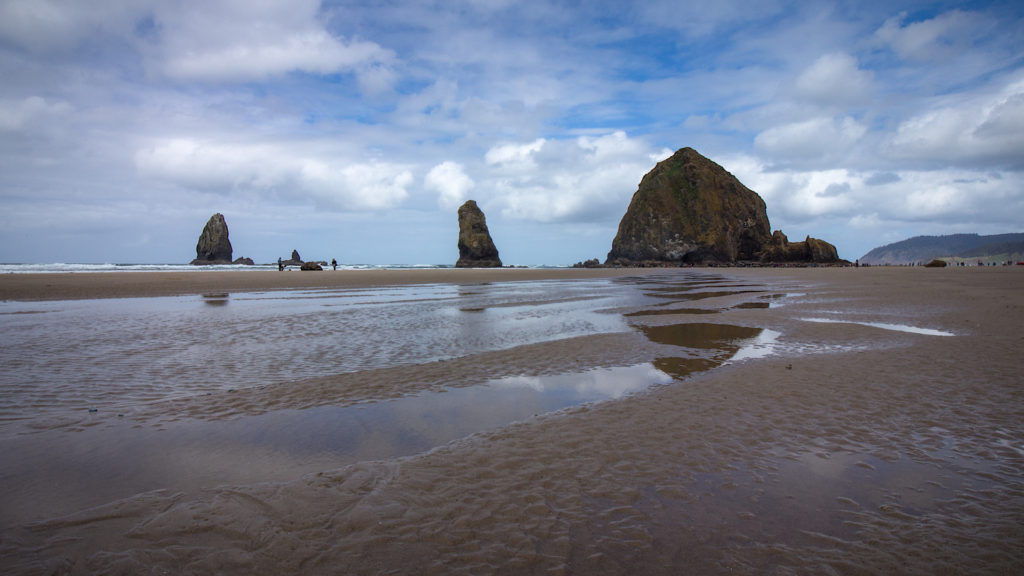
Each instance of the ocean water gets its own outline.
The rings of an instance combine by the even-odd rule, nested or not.
[[[187,264],[155,263],[0,263],[0,274],[19,273],[69,273],[163,271],[188,272],[197,272],[223,270],[246,271],[277,270],[277,263],[267,263],[250,266],[240,265],[222,265],[194,266]],[[338,264],[338,270],[406,269],[438,269],[451,268],[451,265],[433,264]]]

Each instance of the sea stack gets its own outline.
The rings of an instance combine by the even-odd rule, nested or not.
[[[196,248],[196,257],[190,264],[195,265],[205,265],[232,264],[232,247],[229,240],[229,234],[226,222],[222,214],[216,213],[207,222],[199,238]]]
[[[679,150],[669,158],[659,163],[643,177],[620,224],[605,265],[640,266],[657,266],[690,264],[777,263],[839,263],[835,247],[827,242],[809,237],[803,242],[790,243],[781,230],[772,235],[764,200],[718,164],[688,147]]]
[[[719,165],[687,147],[679,150],[671,157],[659,163],[643,177],[620,224],[605,263],[615,265],[662,264],[733,262],[739,260],[757,260],[762,246],[771,239],[771,233],[764,200]]]
[[[483,267],[501,267],[502,263],[497,250],[489,233],[484,215],[474,200],[468,200],[458,209],[459,229],[458,247],[460,256],[456,264],[458,268]]]

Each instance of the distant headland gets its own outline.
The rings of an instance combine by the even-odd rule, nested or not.
[[[874,265],[904,265],[921,264],[935,260],[941,260],[951,264],[967,262],[974,264],[980,262],[988,264],[1006,263],[1024,261],[1024,232],[992,235],[958,234],[935,236],[918,236],[897,242],[874,248],[859,259],[861,264]]]

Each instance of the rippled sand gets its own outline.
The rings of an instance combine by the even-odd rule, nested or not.
[[[444,390],[466,389],[504,378],[559,378],[648,364],[659,374],[644,391],[527,417],[406,456],[360,459],[337,466],[315,460],[303,475],[261,460],[258,467],[284,476],[264,481],[149,491],[67,514],[7,527],[0,536],[0,568],[6,573],[331,573],[820,574],[1016,574],[1024,571],[1024,384],[1018,358],[1024,343],[1024,269],[949,270],[875,269],[686,271],[640,274],[592,286],[605,299],[593,302],[575,288],[562,300],[521,296],[511,310],[549,313],[567,336],[548,339],[542,323],[520,332],[537,336],[495,347],[485,344],[451,358],[422,349],[412,360],[304,376],[129,404],[121,417],[104,412],[38,419],[12,413],[5,425],[7,447],[21,447],[126,429],[157,436],[194,425],[221,435],[226,425],[264,416],[331,409]],[[464,291],[451,302],[462,315],[485,315],[502,308]],[[59,462],[51,480],[59,485]]]

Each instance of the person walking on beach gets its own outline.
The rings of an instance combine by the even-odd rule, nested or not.
[[[336,271],[337,266],[337,262],[336,259],[332,258],[331,265],[332,265],[332,269]]]
[[[283,271],[284,270],[284,266],[281,258],[279,256],[278,261],[278,265],[279,271]]]

